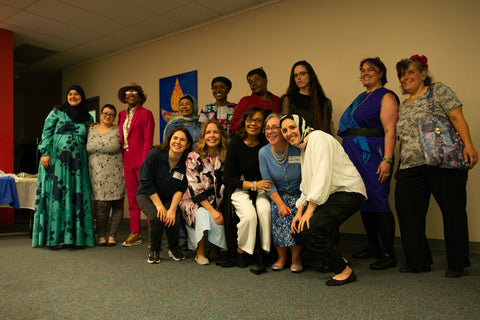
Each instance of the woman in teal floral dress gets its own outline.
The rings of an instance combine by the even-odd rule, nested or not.
[[[38,174],[36,200],[36,206],[33,230],[32,247],[38,247],[44,246],[58,248],[76,246],[95,246],[91,206],[90,184],[86,148],[86,138],[88,131],[88,125],[93,121],[85,105],[85,95],[83,90],[80,86],[74,85],[67,89],[67,100],[63,105],[55,107],[46,118],[39,149],[42,156]]]

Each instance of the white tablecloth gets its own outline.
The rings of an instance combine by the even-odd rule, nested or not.
[[[35,201],[37,182],[37,178],[15,178],[18,199],[20,208],[30,209],[31,210],[35,210]]]

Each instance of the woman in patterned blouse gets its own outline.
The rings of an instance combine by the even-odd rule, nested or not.
[[[204,248],[207,240],[210,244],[210,258],[217,255],[218,248],[227,249],[226,243],[223,216],[221,212],[224,191],[223,178],[223,170],[227,147],[227,136],[221,124],[213,120],[209,120],[200,132],[200,139],[195,150],[188,155],[186,162],[186,171],[188,186],[180,204],[184,217],[188,234],[188,249],[197,250],[195,261],[200,265],[210,264]]]

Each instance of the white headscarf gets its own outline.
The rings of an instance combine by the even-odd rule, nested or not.
[[[304,142],[306,136],[313,131],[315,130],[307,125],[306,122],[303,117],[300,116],[296,114],[288,114],[290,115],[285,115],[281,117],[280,126],[285,119],[290,119],[294,121],[299,130],[301,138],[301,139],[300,143],[295,147],[302,149]]]

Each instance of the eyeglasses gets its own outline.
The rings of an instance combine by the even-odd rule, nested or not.
[[[100,113],[106,117],[115,117],[115,114],[105,113],[107,112],[102,112]]]
[[[139,92],[134,90],[130,91],[131,90],[127,91],[126,90],[125,95],[137,95],[138,93]]]
[[[257,125],[262,125],[263,123],[263,119],[261,119],[257,118],[257,119],[248,118],[245,120],[246,124],[250,124],[255,123]]]
[[[293,74],[294,78],[296,78],[300,76],[302,77],[309,73],[308,71],[301,71],[303,72],[295,73]]]
[[[265,127],[265,131],[278,131],[280,128],[280,126],[273,126],[269,127]]]

